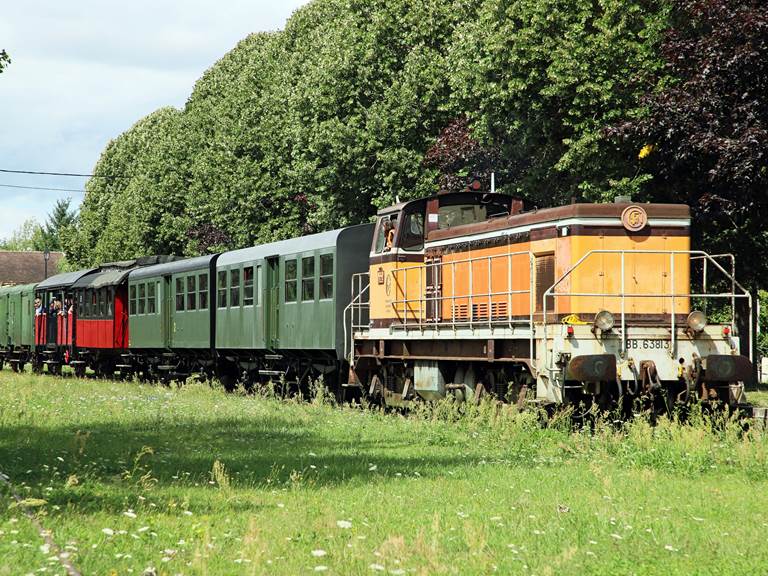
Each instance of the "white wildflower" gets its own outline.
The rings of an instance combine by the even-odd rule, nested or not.
[[[316,549],[311,552],[312,557],[323,557],[327,555],[327,551],[320,549]]]
[[[337,527],[338,527],[342,529],[348,529],[352,527],[352,522],[347,520],[338,520],[336,523]]]

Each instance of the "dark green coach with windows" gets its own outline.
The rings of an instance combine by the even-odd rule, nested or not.
[[[130,273],[128,285],[129,331],[129,348],[142,352],[133,360],[147,363],[134,368],[137,372],[154,376],[173,378],[200,371],[212,373],[215,356],[213,349],[215,328],[213,312],[209,295],[217,254],[175,261],[137,269]]]
[[[337,374],[343,360],[343,312],[350,299],[352,275],[368,270],[368,247],[372,241],[373,224],[366,224],[219,254],[181,260],[133,270],[129,276],[129,343],[135,372],[154,378],[175,379],[196,372],[217,375],[229,389],[238,381],[248,384],[267,379],[285,380],[301,386],[319,375]]]
[[[368,271],[368,252],[360,246],[370,246],[374,225],[366,224],[238,250],[221,254],[216,262],[216,325],[215,344],[221,366],[232,375],[243,376],[249,381],[279,376],[297,382],[320,373],[327,374],[337,369],[343,357],[343,312],[350,298],[352,274]]]

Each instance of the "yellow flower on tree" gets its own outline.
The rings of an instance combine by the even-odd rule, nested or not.
[[[645,144],[640,150],[638,156],[639,159],[643,159],[650,155],[653,151],[655,147],[651,144]]]

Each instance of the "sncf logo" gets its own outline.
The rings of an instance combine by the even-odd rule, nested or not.
[[[648,223],[648,218],[647,214],[643,208],[637,205],[633,205],[626,208],[622,213],[621,219],[624,227],[631,232],[636,232],[642,230]]]

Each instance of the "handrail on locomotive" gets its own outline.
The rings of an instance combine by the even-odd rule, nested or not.
[[[735,269],[735,258],[730,254],[723,254],[712,256],[700,250],[689,251],[647,250],[591,250],[585,254],[545,291],[543,297],[543,314],[546,319],[548,298],[569,297],[617,297],[621,299],[621,353],[624,357],[627,353],[626,298],[670,298],[671,302],[670,320],[671,326],[671,336],[670,355],[674,357],[676,350],[677,336],[675,314],[675,300],[682,298],[702,298],[705,302],[710,298],[731,298],[731,310],[730,325],[731,333],[735,334],[735,298],[747,298],[749,314],[749,342],[753,341],[753,310],[751,294],[736,280],[733,274],[726,271],[715,259],[720,258],[730,258]],[[597,254],[615,254],[620,256],[621,268],[620,293],[596,292],[555,292],[555,289],[589,258]],[[626,279],[626,254],[634,255],[643,254],[670,254],[670,293],[627,293],[625,285]],[[676,294],[674,289],[675,285],[675,255],[688,255],[690,260],[699,259],[704,261],[703,293],[692,293]],[[710,294],[706,293],[706,262],[710,262],[732,282],[732,290],[726,293]],[[555,369],[548,361],[548,354],[546,348],[544,352],[545,358],[544,366],[549,372]],[[543,322],[543,340],[547,341],[547,323]],[[752,347],[750,345],[749,360],[753,361]],[[741,290],[740,294],[736,293],[735,287]]]
[[[487,326],[492,332],[495,328],[526,324],[529,330],[520,334],[529,338],[531,368],[536,370],[536,358],[534,354],[534,343],[536,332],[534,292],[535,288],[535,255],[528,250],[500,255],[476,257],[447,262],[434,262],[396,269],[390,272],[396,286],[403,297],[393,299],[391,305],[401,323],[390,326],[390,331],[397,329],[437,330],[449,328]],[[703,251],[657,250],[614,250],[600,249],[587,252],[542,293],[542,306],[543,366],[550,371],[554,369],[546,343],[548,339],[548,300],[553,300],[556,313],[556,299],[562,297],[588,297],[619,298],[621,303],[621,355],[627,356],[627,333],[626,302],[628,298],[669,298],[671,305],[670,319],[671,329],[670,355],[675,355],[677,340],[675,305],[678,299],[702,298],[705,305],[710,298],[727,298],[731,300],[730,331],[735,335],[736,298],[746,298],[748,302],[750,343],[753,337],[753,311],[752,296],[735,278],[735,257],[731,254],[710,255]],[[557,292],[556,289],[590,258],[601,254],[616,254],[620,260],[620,288],[618,292]],[[670,287],[669,292],[649,293],[627,293],[626,288],[626,255],[669,255]],[[370,304],[368,300],[370,281],[369,272],[363,272],[352,276],[352,297],[344,312],[344,328],[345,358],[354,363],[354,339],[370,329],[369,317]],[[675,256],[688,256],[690,261],[702,260],[703,264],[702,293],[675,293]],[[445,296],[434,293],[427,295],[424,284],[425,270],[431,266],[440,268],[440,277],[445,266],[451,266],[451,295]],[[438,316],[426,318],[425,311],[429,302],[435,307],[449,301],[453,311],[457,299],[468,300],[470,312],[466,321],[457,321],[456,314],[451,314],[450,321],[444,321]],[[530,258],[528,290],[512,290],[512,258],[526,255]],[[491,286],[491,268],[493,259],[507,259],[507,290],[494,290]],[[708,293],[708,264],[714,266],[731,284],[730,292]],[[474,292],[473,263],[487,261],[488,289],[483,292]],[[528,319],[513,319],[511,301],[513,296],[529,294]],[[456,295],[456,265],[467,265],[469,286],[467,295]],[[507,318],[492,317],[491,302],[494,297],[507,297]],[[419,271],[419,298],[408,298],[408,272]],[[485,319],[474,319],[473,304],[478,298],[488,302],[488,313]],[[730,260],[730,272],[717,262],[718,258]],[[750,346],[749,359],[753,361],[753,354]],[[349,311],[349,331],[346,323]]]

